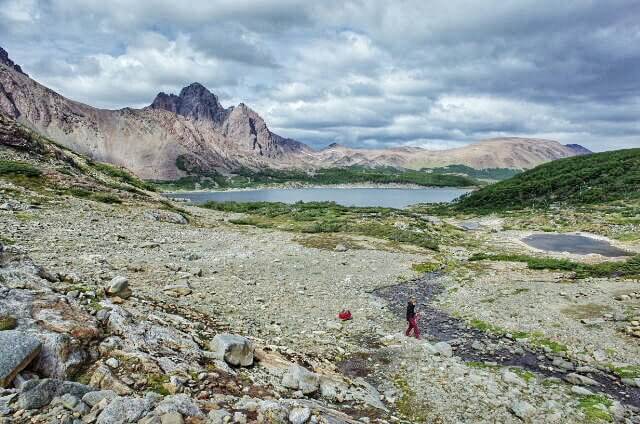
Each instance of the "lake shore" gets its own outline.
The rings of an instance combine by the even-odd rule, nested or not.
[[[249,187],[245,187],[208,189],[193,189],[185,190],[179,189],[159,192],[165,195],[170,194],[190,193],[213,192],[235,192],[252,191],[272,189],[319,189],[323,188],[344,189],[365,189],[369,188],[384,189],[459,189],[472,191],[478,189],[478,186],[463,187],[447,186],[426,186],[415,184],[407,184],[391,183],[387,184],[373,183],[348,183],[324,185],[320,184],[312,184],[294,182],[279,184],[262,184]]]

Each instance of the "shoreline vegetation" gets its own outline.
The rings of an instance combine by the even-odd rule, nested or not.
[[[219,172],[200,172],[172,181],[147,181],[160,191],[169,192],[212,190],[219,191],[234,189],[264,188],[317,187],[348,185],[371,185],[375,187],[430,187],[477,188],[485,185],[491,181],[497,181],[517,174],[519,170],[507,169],[490,169],[478,170],[461,165],[453,165],[448,167],[416,170],[402,169],[387,167],[370,168],[359,166],[339,168],[328,168],[309,171],[296,169],[292,170],[282,170],[270,169],[260,170],[240,169],[229,175],[225,175]]]

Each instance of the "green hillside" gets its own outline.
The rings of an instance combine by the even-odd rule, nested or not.
[[[543,208],[555,203],[578,205],[604,203],[624,199],[640,199],[640,149],[628,149],[573,157],[554,161],[537,167],[504,181],[483,188],[460,199],[453,207],[460,211],[486,212],[533,207]]]

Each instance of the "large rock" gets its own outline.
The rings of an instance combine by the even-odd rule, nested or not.
[[[23,332],[10,330],[11,331],[0,331],[0,387],[7,387],[13,380],[17,374],[21,371],[35,359],[41,350],[41,342],[35,337]]]
[[[59,379],[45,379],[35,380],[28,381],[22,386],[18,401],[18,406],[22,409],[37,409],[49,404],[54,397],[68,394],[81,398],[86,394],[94,390],[92,387],[74,382],[58,380]]]
[[[154,412],[158,415],[164,415],[170,413],[177,412],[186,417],[204,417],[204,415],[192,398],[185,394],[179,394],[167,396],[159,403]]]
[[[320,383],[320,379],[318,375],[309,371],[303,367],[293,364],[295,365],[290,366],[284,375],[282,381],[283,386],[291,389],[300,390],[305,394],[310,394],[315,392],[319,389]]]
[[[570,373],[564,377],[566,381],[572,384],[582,386],[595,386],[600,384],[598,382],[588,377],[575,373]]]
[[[209,346],[214,355],[218,359],[223,360],[232,365],[237,366],[249,366],[253,364],[253,355],[254,349],[251,342],[247,339],[241,336],[229,334],[219,334],[214,337]]]
[[[124,299],[130,297],[131,293],[129,286],[128,279],[123,276],[117,276],[111,280],[108,286],[106,291],[109,295],[113,296],[117,296]]]
[[[448,357],[452,357],[453,355],[453,351],[451,345],[445,342],[438,342],[433,346],[438,353],[442,356]]]
[[[107,405],[97,419],[96,424],[117,424],[134,423],[143,418],[146,414],[150,412],[154,405],[155,401],[152,397],[139,398],[116,397]]]

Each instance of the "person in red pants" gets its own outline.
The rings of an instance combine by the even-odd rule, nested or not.
[[[408,322],[408,327],[405,333],[406,336],[410,336],[411,331],[413,330],[416,339],[420,339],[420,332],[419,328],[417,324],[417,320],[418,314],[416,310],[416,298],[411,298],[408,303],[407,306],[406,318]]]

